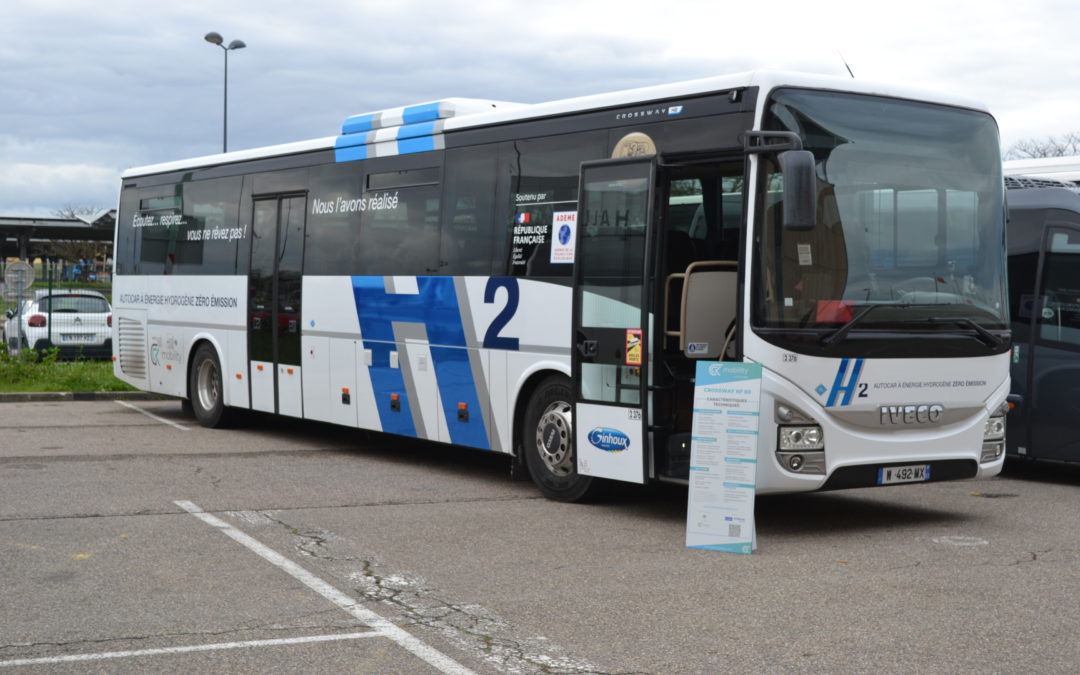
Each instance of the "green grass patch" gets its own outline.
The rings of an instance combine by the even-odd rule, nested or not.
[[[96,361],[86,360],[64,361],[58,360],[56,348],[39,353],[26,348],[13,357],[0,349],[0,393],[41,392],[77,392],[134,391],[135,388],[113,376],[113,365],[111,361]]]

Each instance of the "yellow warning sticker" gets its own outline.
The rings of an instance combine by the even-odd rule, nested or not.
[[[626,365],[642,365],[642,329],[626,329],[626,348],[625,353],[626,357],[625,361]]]

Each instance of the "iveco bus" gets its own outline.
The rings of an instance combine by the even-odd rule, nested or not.
[[[347,117],[336,136],[149,166],[124,172],[115,242],[114,323],[116,376],[142,389],[183,398],[203,425],[217,426],[235,409],[250,409],[510,454],[549,498],[577,501],[602,478],[642,483],[688,479],[695,363],[727,359],[762,365],[757,486],[763,494],[991,476],[1002,467],[1009,358],[1002,175],[996,122],[983,106],[957,97],[816,75],[753,72],[530,105],[453,98]]]

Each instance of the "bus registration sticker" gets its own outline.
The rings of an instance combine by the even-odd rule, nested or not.
[[[930,480],[931,468],[930,464],[921,464],[917,465],[912,465],[889,467],[882,467],[878,469],[877,484],[882,485],[913,482],[922,482]]]
[[[625,365],[642,365],[642,329],[626,329],[626,336]]]

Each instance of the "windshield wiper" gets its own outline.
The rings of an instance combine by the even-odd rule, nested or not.
[[[848,333],[868,314],[872,311],[884,306],[905,308],[912,305],[902,305],[894,304],[877,303],[866,305],[847,322],[832,332],[825,335],[819,340],[822,347],[828,347],[845,338]]]
[[[870,312],[881,307],[905,309],[913,307],[929,307],[935,305],[924,303],[907,303],[903,304],[883,303],[865,305],[848,321],[834,331],[823,336],[820,340],[821,347],[828,347],[844,339],[851,330]],[[997,348],[1005,344],[1005,339],[993,333],[969,317],[928,317],[909,320],[913,322],[924,321],[934,324],[950,324],[959,325],[974,330],[976,338],[990,347]]]
[[[1005,339],[1000,336],[993,333],[969,317],[930,317],[926,320],[932,324],[937,323],[950,323],[970,328],[975,331],[977,338],[989,347],[999,348],[1005,344]]]

